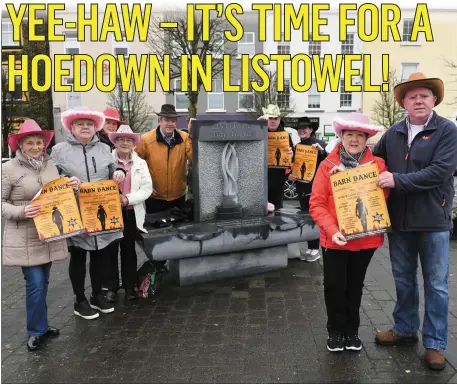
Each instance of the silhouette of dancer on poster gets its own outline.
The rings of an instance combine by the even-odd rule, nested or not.
[[[58,228],[58,229],[61,235],[64,231],[63,226],[63,216],[57,207],[53,207],[52,216],[52,220]]]
[[[306,171],[306,165],[304,161],[303,161],[300,169],[301,175],[301,179],[304,180],[304,176]]]
[[[97,217],[99,221],[100,221],[102,226],[102,230],[105,231],[106,227],[106,222],[107,214],[105,210],[104,209],[103,205],[99,205],[97,213]]]
[[[275,154],[276,161],[277,163],[278,168],[280,164],[279,165],[281,157],[281,152],[279,148],[277,148]]]
[[[368,212],[366,207],[363,202],[360,198],[357,198],[356,203],[356,215],[359,219],[361,222],[363,229],[364,233],[368,231],[367,224],[367,218]]]

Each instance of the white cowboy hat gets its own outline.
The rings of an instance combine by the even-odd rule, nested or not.
[[[137,133],[134,133],[130,127],[131,126],[125,125],[121,125],[116,132],[108,134],[108,137],[111,142],[111,143],[115,144],[117,138],[123,137],[130,138],[133,140],[135,145],[137,145],[140,143],[141,135]]]

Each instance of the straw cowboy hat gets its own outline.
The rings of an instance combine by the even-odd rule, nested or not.
[[[265,115],[261,116],[267,119],[271,117],[274,118],[280,117],[281,114],[280,109],[277,105],[271,104],[270,104],[266,107],[268,108],[262,108],[263,114]]]
[[[442,101],[444,96],[444,85],[441,79],[437,78],[428,78],[421,72],[414,72],[409,76],[407,81],[399,84],[394,87],[394,92],[396,100],[401,107],[404,108],[403,101],[405,94],[409,91],[416,88],[426,88],[430,89],[437,98],[435,106],[439,105]]]
[[[108,137],[111,142],[111,143],[115,144],[117,138],[123,137],[132,139],[133,140],[135,145],[137,145],[140,143],[141,135],[137,133],[134,133],[130,127],[131,126],[125,125],[121,125],[115,133],[110,133],[109,132]]]
[[[156,115],[163,117],[178,117],[178,115],[175,109],[175,106],[171,104],[163,104],[161,107],[161,111]]]
[[[120,116],[119,112],[115,109],[111,108],[107,108],[103,113],[105,116],[105,120],[111,120],[116,122],[120,125],[126,124],[127,123],[121,120],[120,121]]]
[[[360,131],[368,134],[368,137],[372,137],[378,133],[384,131],[383,127],[370,124],[369,121],[368,115],[354,112],[349,114],[348,119],[336,118],[333,119],[333,125],[335,133],[338,137],[342,138],[342,132],[345,130]]]
[[[20,139],[26,136],[31,135],[42,135],[45,143],[45,147],[46,149],[49,145],[54,135],[54,131],[48,130],[42,130],[36,121],[31,119],[29,119],[24,121],[20,128],[18,132],[14,134],[10,134],[8,137],[8,143],[12,151],[15,152],[19,149],[19,143]]]
[[[74,120],[81,119],[88,119],[94,121],[95,125],[96,131],[100,131],[103,127],[105,122],[105,116],[103,113],[90,110],[88,107],[79,107],[70,110],[64,111],[61,116],[61,121],[63,125],[67,130],[71,132],[71,125]]]

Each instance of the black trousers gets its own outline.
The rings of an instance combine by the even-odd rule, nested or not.
[[[324,278],[324,294],[328,317],[327,326],[328,332],[336,331],[350,333],[357,332],[360,325],[360,315],[359,313],[365,276],[368,266],[376,249],[369,249],[357,251],[334,250],[334,249],[323,248]]]
[[[120,248],[121,264],[121,276],[124,289],[131,289],[133,290],[136,283],[137,261],[137,256],[135,248],[137,232],[135,213],[133,209],[123,209],[123,216],[124,224],[123,239],[118,243],[114,244],[110,252],[108,259],[108,265],[107,282],[106,286],[108,290],[116,292],[119,288],[119,267],[118,262],[119,250]]]
[[[108,246],[103,249],[95,251],[87,251],[83,249],[74,247],[70,247],[70,255],[69,274],[73,289],[77,302],[81,302],[87,300],[85,293],[86,261],[87,253],[89,252],[90,257],[89,272],[91,281],[92,293],[94,297],[102,293],[102,284],[105,280],[110,246]]]
[[[148,198],[145,203],[146,207],[146,211],[148,214],[155,213],[170,209],[175,207],[182,208],[184,207],[186,200],[186,196],[184,195],[177,199],[170,201],[160,199],[152,198]]]
[[[300,206],[303,211],[309,212],[310,192],[308,195],[304,192],[300,192],[299,188],[297,186],[298,195]],[[319,249],[319,239],[308,241],[307,240],[308,245],[308,249],[317,250]],[[303,184],[298,182],[297,182],[297,184]]]

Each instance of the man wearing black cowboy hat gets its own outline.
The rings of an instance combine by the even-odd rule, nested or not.
[[[163,104],[159,115],[159,126],[155,129],[143,135],[139,144],[136,149],[138,155],[146,161],[153,181],[153,193],[151,197],[146,200],[146,213],[155,213],[175,207],[183,207],[185,203],[187,182],[187,160],[192,160],[192,142],[190,138],[191,132],[187,133],[177,129],[177,114],[174,106],[170,104]]]
[[[300,144],[305,145],[309,145],[319,150],[317,159],[316,170],[327,155],[325,149],[325,143],[322,141],[317,139],[315,133],[319,127],[313,125],[308,117],[302,117],[298,119],[297,131],[300,138]],[[309,203],[311,194],[313,179],[309,183],[299,182],[296,183],[296,191],[297,191],[301,209],[304,211],[309,212]],[[319,239],[307,241],[308,245],[308,250],[300,256],[300,259],[307,262],[314,262],[320,258],[319,249]],[[292,173],[288,176],[290,180],[296,180]],[[293,160],[295,162],[295,155]]]

